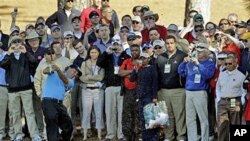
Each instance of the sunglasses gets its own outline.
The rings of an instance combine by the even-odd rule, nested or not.
[[[225,58],[218,58],[218,60],[225,60]]]
[[[68,0],[65,2],[74,2],[74,0]]]
[[[17,44],[15,43],[21,43],[21,40],[16,40],[11,43]]]
[[[232,62],[228,62],[224,64],[226,65],[226,66],[234,64]]]
[[[65,37],[64,39],[66,40],[73,39],[73,37]]]
[[[126,30],[122,30],[119,32],[124,33],[128,33],[130,31]]]
[[[149,49],[149,47],[145,47],[141,50],[145,51]]]
[[[101,0],[104,2],[109,2],[109,0]]]
[[[144,20],[155,20],[155,18],[153,17],[148,17],[144,18]]]
[[[245,28],[247,27],[241,26],[236,26],[236,28]]]
[[[212,30],[216,28],[213,27],[207,27],[206,30]]]
[[[136,21],[132,21],[132,24],[138,24],[140,23]]]
[[[205,29],[198,29],[196,30],[194,31],[196,32],[201,32]]]
[[[132,37],[127,39],[128,41],[132,41],[136,39],[136,37]]]
[[[153,48],[156,49],[154,50],[161,49],[163,48],[161,46],[157,46]]]

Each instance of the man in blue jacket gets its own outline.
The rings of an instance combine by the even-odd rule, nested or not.
[[[215,69],[215,64],[208,56],[208,45],[204,43],[198,43],[196,46],[197,57],[185,57],[183,62],[179,65],[178,69],[178,73],[183,77],[186,77],[186,83],[185,87],[186,91],[186,120],[188,136],[188,140],[198,140],[197,131],[196,115],[198,115],[201,127],[201,140],[204,141],[208,141],[209,139],[209,128],[208,121],[207,98],[207,92],[209,79],[214,75]]]

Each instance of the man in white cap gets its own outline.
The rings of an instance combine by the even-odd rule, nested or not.
[[[74,39],[74,36],[72,31],[65,31],[63,35],[64,37],[64,45],[62,51],[62,55],[66,57],[71,60],[72,63],[73,61],[78,55],[77,51],[73,48],[72,43]]]
[[[188,137],[189,140],[198,140],[197,127],[197,121],[196,119],[198,114],[199,121],[201,126],[201,140],[206,141],[208,141],[209,137],[208,111],[208,102],[207,98],[208,82],[213,76],[215,71],[215,63],[208,56],[208,45],[204,43],[198,43],[196,49],[197,53],[197,57],[191,57],[189,56],[184,58],[184,61],[180,64],[178,68],[178,72],[181,76],[186,78],[186,83],[185,87],[186,91],[186,121]]]
[[[9,103],[10,112],[12,113],[14,129],[15,131],[16,141],[22,141],[24,136],[22,131],[21,116],[21,101],[23,104],[23,108],[25,112],[24,112],[27,119],[28,128],[33,141],[40,141],[39,133],[36,122],[35,117],[33,106],[32,93],[32,85],[30,75],[30,65],[34,65],[38,62],[37,61],[29,52],[27,52],[25,47],[21,44],[21,40],[19,36],[13,36],[9,41],[9,48],[8,53],[0,63],[0,67],[4,68],[9,75],[6,75],[6,82],[9,84],[7,88],[8,89]],[[19,69],[22,68],[24,69]]]
[[[110,140],[116,137],[121,141],[124,137],[122,130],[122,122],[123,100],[123,96],[120,95],[121,88],[121,84],[122,80],[120,76],[118,76],[119,67],[120,67],[122,63],[125,59],[130,57],[125,52],[121,52],[123,51],[121,43],[122,42],[118,39],[113,39],[112,44],[102,55],[98,58],[97,65],[105,69],[105,75],[104,82],[106,86],[105,93],[105,110],[107,122],[107,131],[106,140],[110,139]]]
[[[134,32],[141,32],[143,28],[143,26],[140,16],[134,16],[132,19],[132,27]]]
[[[143,18],[145,29],[144,29],[141,31],[143,39],[143,44],[144,42],[148,42],[150,41],[149,38],[149,30],[153,27],[157,28],[158,33],[159,32],[161,40],[162,38],[164,41],[167,35],[167,30],[164,26],[158,25],[156,24],[157,20],[158,22],[159,16],[157,13],[153,13],[153,11],[147,11],[143,14]]]
[[[165,48],[165,42],[162,40],[156,40],[153,42],[154,56],[156,59],[157,57],[157,56],[161,55],[165,50],[164,46]]]

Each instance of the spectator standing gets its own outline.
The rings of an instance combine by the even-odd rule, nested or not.
[[[21,116],[21,101],[23,104],[23,110],[24,108],[26,119],[27,117],[28,128],[33,141],[39,141],[41,140],[37,126],[33,107],[32,92],[32,84],[30,76],[30,70],[29,66],[32,65],[36,65],[37,61],[30,53],[26,51],[25,47],[21,44],[21,40],[19,36],[13,36],[9,41],[9,48],[8,53],[0,63],[0,67],[4,68],[6,71],[6,82],[9,84],[7,88],[8,89],[9,103],[10,108],[13,118],[13,122],[16,138],[15,140],[19,141],[23,140],[23,135],[22,130],[21,119],[20,114]]]
[[[47,29],[44,23],[42,22],[38,23],[35,24],[35,29],[38,35],[42,38],[42,42],[41,42],[40,46],[44,48],[48,48],[50,45],[51,42],[52,44],[52,36],[47,33]]]
[[[100,49],[101,53],[102,53],[110,46],[111,46],[112,39],[110,38],[109,33],[110,35],[110,30],[108,26],[109,25],[102,24],[100,27],[99,31],[100,39],[101,40],[97,40],[94,44],[96,46]]]
[[[71,22],[73,29],[74,40],[75,39],[79,39],[83,41],[84,39],[84,34],[81,30],[81,23],[82,25],[81,21],[80,16],[76,16],[72,18]]]
[[[124,86],[122,87],[124,87],[121,93],[123,96],[123,101],[122,126],[122,130],[126,140],[133,141],[140,139],[139,135],[139,131],[138,127],[139,123],[138,118],[138,104],[136,99],[138,98],[136,92],[136,82],[131,82],[130,80],[130,76],[133,71],[133,69],[140,69],[141,65],[141,64],[138,63],[137,59],[139,58],[140,54],[140,47],[137,45],[132,45],[130,46],[131,52],[131,58],[126,59],[122,64],[119,70],[118,74],[122,77],[124,77],[124,82],[123,80]]]
[[[169,122],[169,126],[165,128],[165,140],[169,140],[170,141],[175,140],[182,141],[186,140],[186,126],[185,117],[186,113],[185,106],[185,97],[186,99],[185,90],[184,88],[185,84],[184,80],[178,73],[178,67],[183,61],[184,57],[188,55],[177,49],[177,41],[176,37],[172,35],[168,35],[166,39],[166,43],[165,46],[167,51],[157,57],[157,65],[159,76],[160,91],[159,91],[158,95],[158,99],[166,102],[166,104],[168,108]],[[176,137],[174,133],[175,129],[177,131],[177,135]]]
[[[243,87],[243,83],[245,79],[246,78],[244,74],[237,69],[238,64],[237,63],[237,55],[234,53],[229,53],[225,61],[226,69],[226,70],[220,73],[216,86],[216,98],[218,113],[217,111],[218,131],[218,140],[223,141],[229,141],[229,125],[241,125],[241,116],[242,106],[245,102],[245,93]]]
[[[91,12],[94,11],[96,11],[101,18],[101,12],[99,8],[101,5],[101,0],[92,0],[92,5],[88,7],[81,12],[81,17],[80,15],[81,19],[82,25],[81,31],[85,33],[87,30],[88,29],[92,26],[92,24],[89,17]]]
[[[208,58],[208,45],[204,43],[199,43],[196,48],[197,52],[197,58],[188,56],[184,58],[184,62],[181,63],[178,68],[178,72],[182,77],[186,77],[186,83],[185,87],[186,91],[186,120],[187,128],[188,140],[198,140],[196,119],[198,113],[198,116],[201,128],[201,140],[206,141],[208,141],[209,137],[208,111],[207,106],[207,97],[208,81],[214,74],[215,69],[215,65],[213,61],[212,60]]]
[[[74,0],[64,0],[64,5],[63,9],[60,9],[53,14],[47,18],[46,22],[46,26],[47,24],[50,29],[52,26],[52,24],[56,22],[57,24],[61,26],[62,32],[67,31],[73,31],[73,28],[71,24],[72,18],[76,16],[80,16],[80,11],[77,10],[73,8],[73,4]]]
[[[0,46],[4,51],[7,51],[9,38],[9,35],[3,33],[1,29],[1,18],[0,21],[0,42],[2,42],[2,46],[1,44]]]
[[[96,126],[95,126],[98,132],[98,139],[101,139],[101,131],[104,127],[103,113],[104,99],[104,92],[102,88],[102,81],[104,77],[104,69],[100,68],[96,63],[98,58],[101,53],[98,47],[91,47],[88,51],[87,57],[88,59],[84,62],[82,63],[81,68],[83,74],[80,78],[81,82],[83,83],[82,90],[82,101],[83,115],[82,124],[84,135],[84,139],[82,140],[87,140],[87,130],[90,129],[91,115],[92,108],[94,108],[95,116]]]
[[[139,69],[135,68],[132,73],[130,77],[131,82],[132,81],[136,81],[137,85],[136,89],[136,93],[138,104],[138,108],[140,124],[139,126],[141,131],[142,139],[144,141],[159,141],[158,128],[154,129],[145,129],[145,122],[143,110],[144,106],[153,102],[156,103],[157,101],[158,81],[158,76],[156,68],[153,66],[149,65],[150,57],[147,53],[142,53],[140,57],[140,59],[142,62],[142,67]]]
[[[105,109],[106,117],[107,131],[106,140],[111,140],[115,138],[117,135],[117,138],[121,141],[125,138],[124,137],[122,130],[122,121],[123,101],[123,97],[124,96],[120,95],[121,91],[121,86],[122,80],[120,76],[118,76],[118,74],[119,68],[125,59],[129,58],[129,57],[125,52],[121,52],[123,51],[121,43],[122,42],[118,39],[114,39],[112,42],[112,46],[111,46],[98,58],[97,65],[104,69],[105,70],[104,85],[106,86],[105,93]]]

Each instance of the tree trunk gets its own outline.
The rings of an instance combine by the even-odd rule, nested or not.
[[[211,0],[186,0],[185,18],[186,19],[184,24],[186,27],[187,22],[186,24],[187,19],[189,19],[189,15],[188,12],[192,10],[196,10],[197,11],[203,16],[205,24],[206,23],[209,21],[210,21],[210,10]]]

